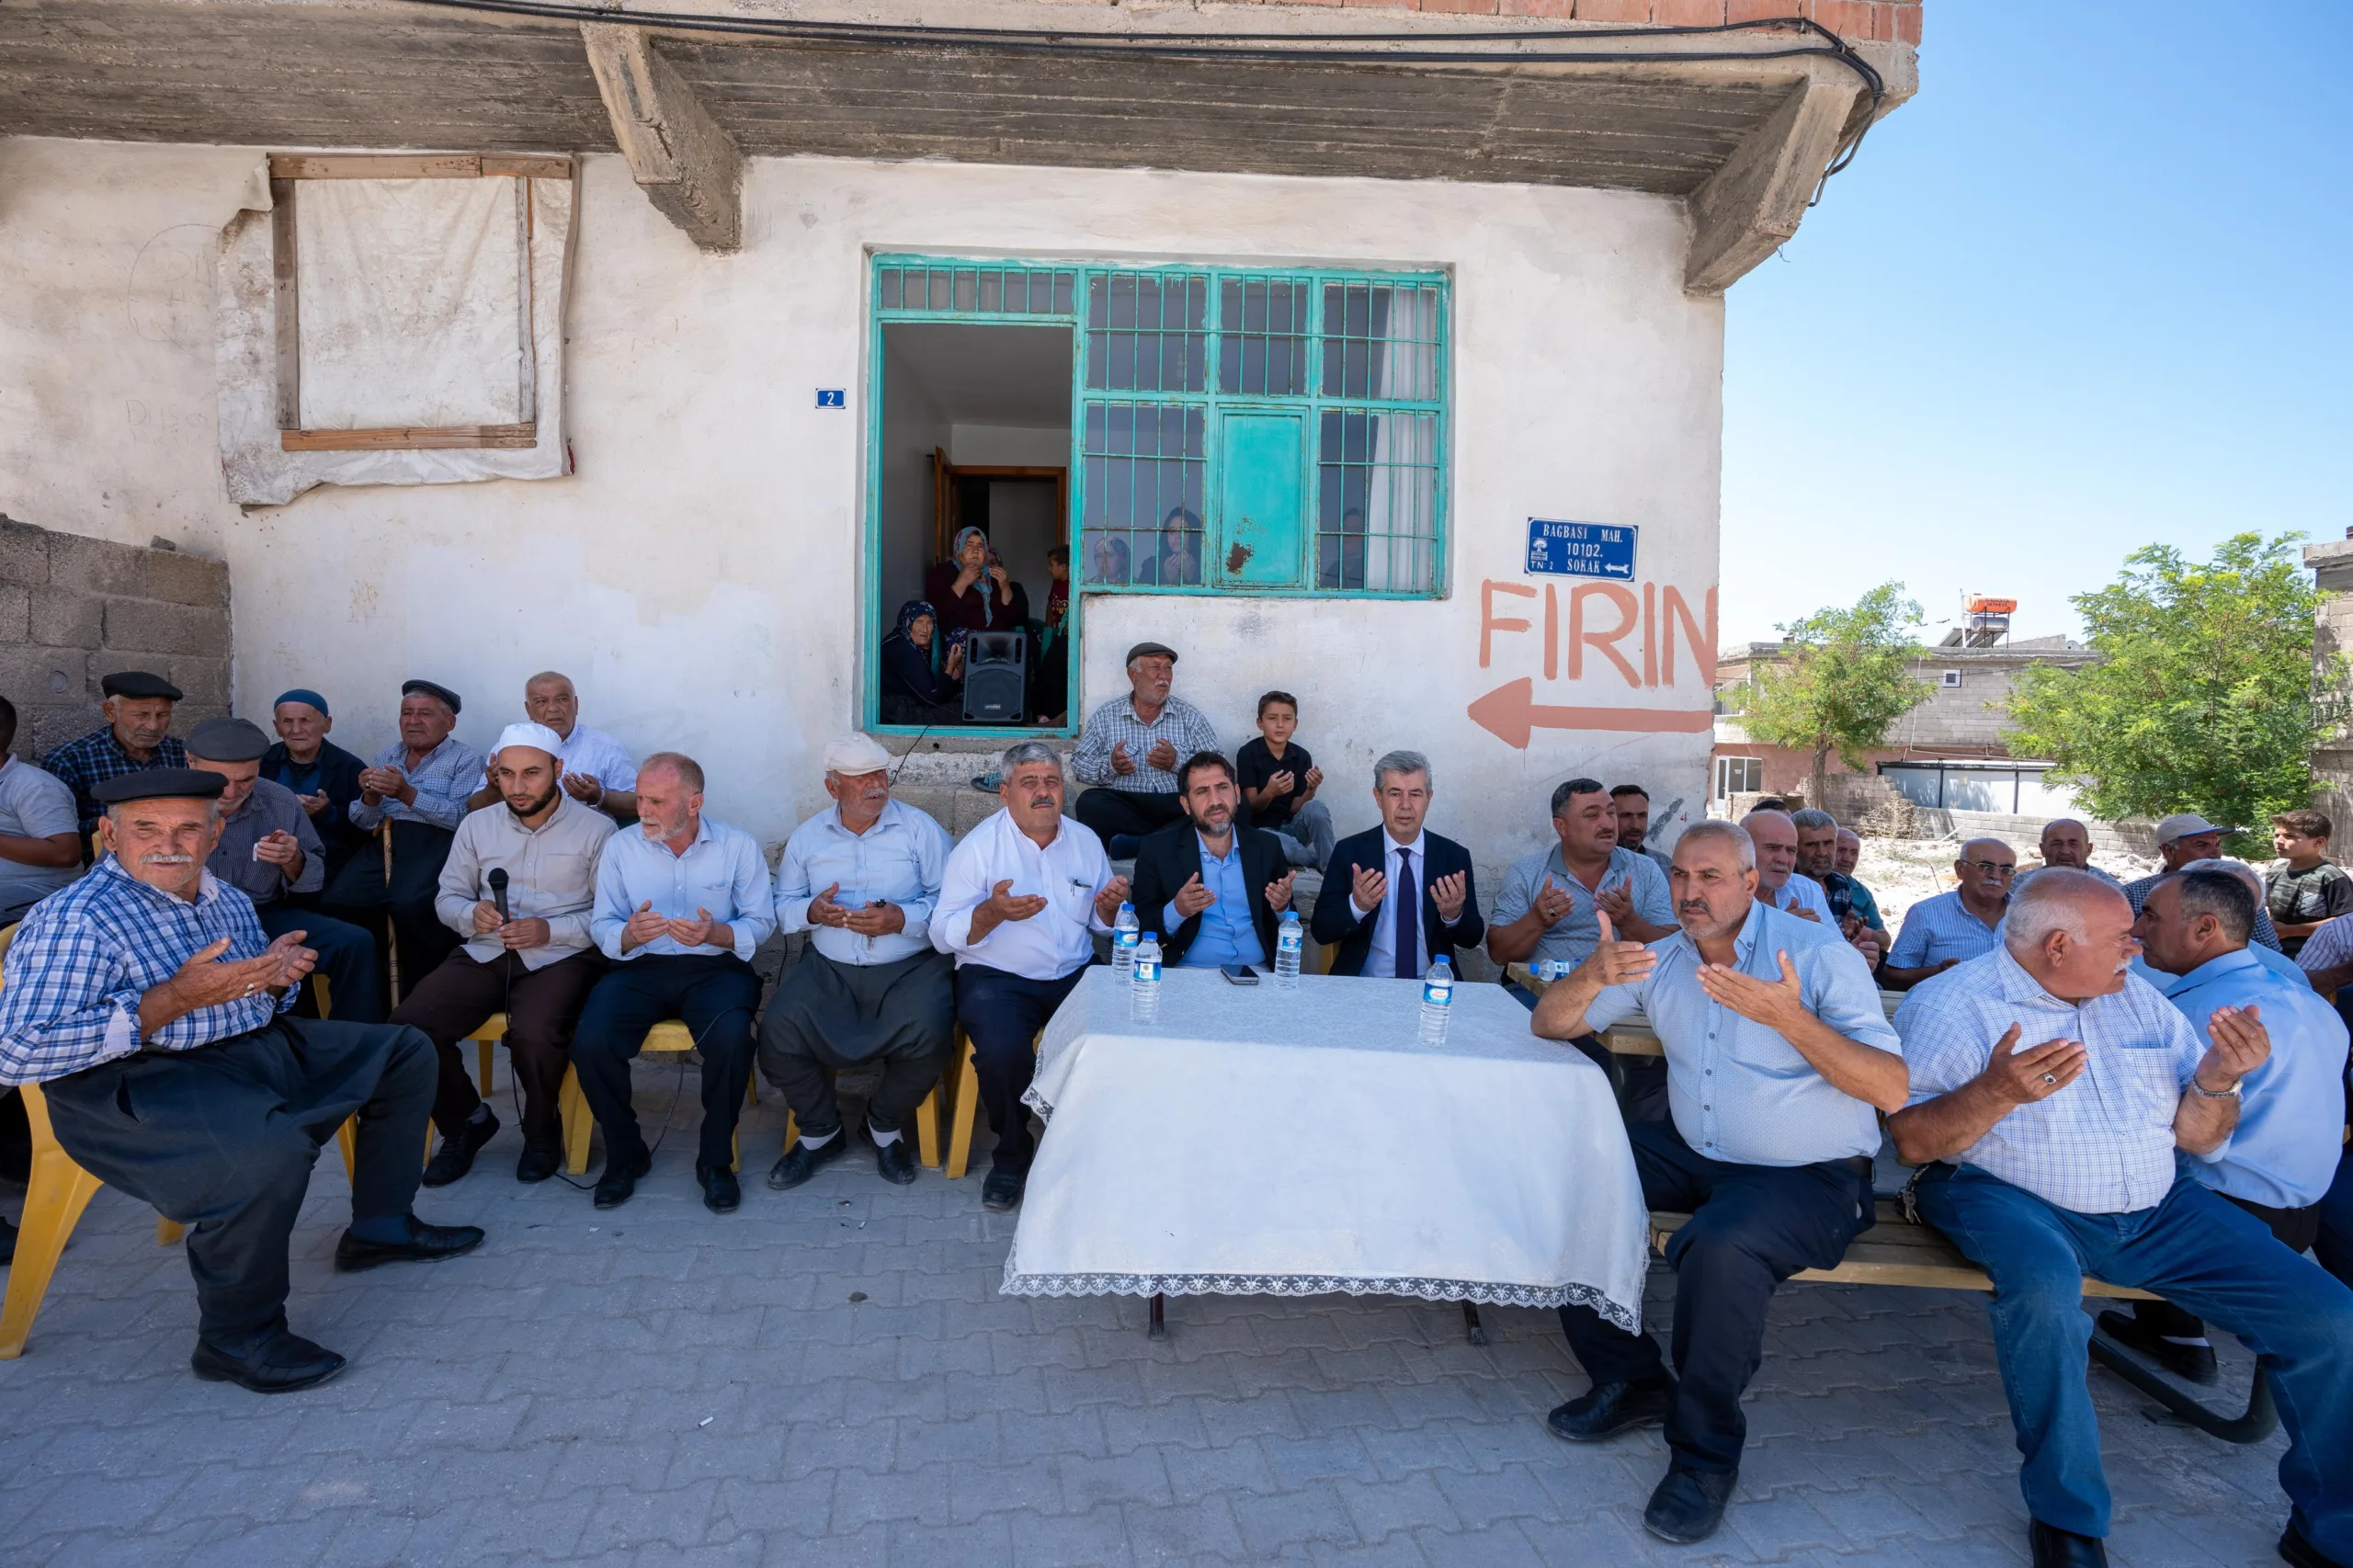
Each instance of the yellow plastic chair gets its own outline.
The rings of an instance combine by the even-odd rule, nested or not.
[[[942,1100],[940,1082],[936,1081],[917,1108],[915,1128],[922,1165],[933,1169],[942,1168],[941,1146],[944,1140],[948,1118]],[[781,1149],[789,1152],[799,1136],[797,1118],[789,1108]]]
[[[960,1064],[953,1098],[947,1114],[952,1125],[945,1172],[947,1179],[961,1179],[967,1172],[972,1141],[978,1112],[976,1051],[961,1025],[955,1031],[956,1049],[954,1054]],[[1033,1040],[1033,1052],[1042,1041],[1042,1029]]]
[[[585,1173],[589,1160],[595,1119],[580,1087],[576,1068],[567,1065],[560,1099],[560,1112],[567,1173],[575,1176]],[[641,1047],[640,1055],[679,1055],[695,1050],[695,1037],[682,1019],[666,1019],[653,1025]],[[739,1126],[734,1140],[734,1168],[741,1169]],[[756,1085],[747,1084],[747,1105],[757,1105]],[[506,1016],[502,1014],[494,1018],[503,1035]]]
[[[337,1141],[348,1180],[356,1180],[356,1116],[347,1119],[337,1131]],[[332,994],[329,983],[324,976],[314,972],[310,978],[320,1018],[324,1021],[332,1017]],[[433,1150],[434,1130],[428,1118],[424,1141],[423,1159],[429,1161]]]

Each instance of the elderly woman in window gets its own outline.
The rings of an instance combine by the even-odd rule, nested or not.
[[[931,653],[938,622],[931,603],[912,599],[901,608],[894,630],[884,638],[880,650],[881,672],[881,716],[883,722],[924,724],[954,721],[961,715],[958,702],[963,650],[961,645],[948,649],[944,675],[934,675]]]
[[[926,580],[926,599],[936,608],[938,623],[942,631],[1006,630],[1017,625],[1017,590],[1001,562],[993,562],[987,536],[978,528],[968,527],[958,531],[949,558],[931,567]]]

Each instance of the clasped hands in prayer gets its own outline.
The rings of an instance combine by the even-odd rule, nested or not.
[[[905,923],[904,912],[898,905],[877,900],[860,908],[847,907],[833,902],[841,889],[837,881],[812,898],[807,917],[812,926],[828,926],[870,937],[892,934],[904,930]]]
[[[396,767],[378,766],[363,769],[358,776],[363,805],[374,806],[386,799],[396,799],[405,805],[413,805],[416,792],[404,771]]]
[[[1177,754],[1173,743],[1164,738],[1155,744],[1147,753],[1144,759],[1145,764],[1155,769],[1165,771],[1173,769],[1177,762]],[[1134,774],[1139,766],[1129,753],[1125,742],[1114,744],[1109,760],[1115,773],[1123,777]]]
[[[1197,871],[1174,895],[1173,902],[1180,916],[1189,920],[1216,903],[1216,895],[1203,884]],[[1264,893],[1270,911],[1279,915],[1288,908],[1297,872],[1292,870],[1265,887]]]
[[[713,944],[713,934],[722,924],[699,905],[693,919],[667,917],[653,910],[650,901],[643,901],[623,926],[622,950],[628,951],[666,936],[691,949]]]
[[[1369,914],[1378,910],[1386,898],[1390,883],[1384,872],[1378,868],[1357,866],[1352,868],[1351,891],[1355,907]],[[1467,874],[1460,872],[1438,878],[1428,884],[1429,894],[1436,903],[1441,918],[1449,926],[1455,924],[1462,913],[1467,894]]]

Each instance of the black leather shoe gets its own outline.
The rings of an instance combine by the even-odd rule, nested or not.
[[[2217,1357],[2211,1346],[2188,1346],[2173,1343],[2144,1326],[2133,1313],[2110,1310],[2098,1312],[2097,1322],[2098,1331],[2151,1360],[2173,1375],[2196,1384],[2212,1384],[2218,1381]]]
[[[374,1243],[358,1238],[347,1231],[338,1242],[334,1264],[337,1272],[358,1272],[389,1263],[406,1261],[435,1261],[470,1252],[484,1240],[484,1231],[475,1226],[438,1226],[410,1217],[410,1239],[399,1244]]]
[[[598,1210],[609,1210],[626,1203],[633,1195],[637,1180],[650,1172],[651,1161],[650,1151],[642,1151],[634,1158],[617,1161],[608,1155],[604,1171],[596,1185],[593,1199],[594,1207]]]
[[[735,1174],[728,1168],[707,1169],[698,1165],[697,1176],[702,1188],[704,1204],[711,1212],[723,1214],[734,1211],[740,1204],[740,1187]]]
[[[2278,1556],[2295,1568],[2344,1568],[2337,1561],[2327,1556],[2302,1536],[2291,1519],[2277,1546]]]
[[[538,1183],[551,1177],[563,1163],[563,1148],[560,1137],[528,1141],[516,1168],[516,1179],[522,1183]]]
[[[2035,1519],[2030,1524],[2029,1538],[2034,1568],[2105,1568],[2108,1562],[2102,1540],[2068,1531]]]
[[[1020,1204],[1026,1186],[1027,1169],[998,1166],[993,1168],[983,1185],[982,1201],[984,1210],[998,1212],[1009,1211]]]
[[[917,1164],[910,1146],[911,1139],[903,1135],[886,1145],[878,1144],[876,1148],[877,1167],[880,1175],[886,1180],[896,1185],[909,1185],[916,1181],[918,1175]]]
[[[233,1356],[200,1340],[191,1358],[191,1369],[201,1381],[233,1382],[252,1392],[262,1393],[286,1392],[312,1387],[331,1379],[346,1367],[346,1358],[281,1329],[270,1338],[244,1356]]]
[[[0,1263],[11,1262],[16,1249],[18,1233],[17,1227],[4,1217],[0,1217]]]
[[[1555,1436],[1575,1442],[1597,1442],[1640,1426],[1661,1425],[1667,1416],[1676,1389],[1671,1379],[1645,1384],[1609,1383],[1595,1385],[1586,1394],[1553,1409],[1547,1417],[1548,1427]]]
[[[1678,1462],[1672,1464],[1648,1502],[1643,1521],[1647,1531],[1663,1540],[1680,1544],[1695,1543],[1710,1538],[1720,1527],[1725,1506],[1737,1482],[1737,1472],[1697,1471]]]
[[[425,1187],[440,1187],[454,1183],[468,1173],[477,1153],[499,1131],[500,1124],[493,1113],[478,1122],[467,1122],[456,1137],[443,1136],[436,1152],[425,1169],[421,1180]]]
[[[841,1156],[848,1149],[849,1140],[846,1129],[835,1131],[835,1135],[821,1147],[812,1148],[805,1139],[798,1139],[771,1169],[767,1177],[767,1186],[772,1189],[786,1190],[804,1184],[825,1164]]]

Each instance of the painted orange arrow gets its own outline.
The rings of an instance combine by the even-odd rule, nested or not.
[[[1705,733],[1712,730],[1712,710],[1683,710],[1540,705],[1533,701],[1533,679],[1525,677],[1506,684],[1473,701],[1466,710],[1471,718],[1512,748],[1527,749],[1534,728],[1647,733]]]

